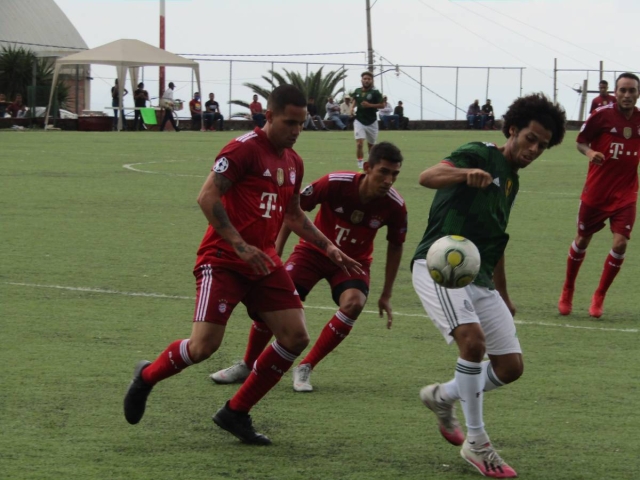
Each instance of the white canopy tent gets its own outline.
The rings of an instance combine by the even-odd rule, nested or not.
[[[139,67],[146,66],[171,66],[192,68],[195,74],[199,91],[201,91],[199,69],[199,64],[193,60],[187,59],[140,41],[131,39],[121,39],[95,48],[57,59],[56,61],[51,92],[45,118],[45,129],[47,128],[50,110],[56,84],[61,67],[65,65],[92,64],[112,65],[116,67],[119,91],[119,101],[118,110],[122,113],[124,88],[128,68],[133,90],[137,89]],[[122,115],[118,116],[118,130],[122,129]],[[201,115],[201,129],[204,129],[204,115]]]

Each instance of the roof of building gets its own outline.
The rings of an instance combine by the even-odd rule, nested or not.
[[[0,17],[0,46],[22,46],[38,53],[51,52],[53,56],[65,51],[66,54],[89,48],[75,27],[54,0],[2,0],[2,13]]]

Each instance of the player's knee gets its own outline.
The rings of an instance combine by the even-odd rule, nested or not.
[[[348,317],[352,320],[356,320],[361,313],[364,307],[364,303],[357,299],[350,299],[340,304],[340,310]]]
[[[218,350],[220,344],[215,342],[206,342],[194,340],[190,340],[189,345],[189,355],[193,363],[199,363],[207,359],[214,353]]]
[[[513,361],[499,365],[492,365],[495,374],[502,382],[506,384],[511,383],[517,380],[522,376],[524,368],[523,367],[523,363],[521,359],[517,361]]]
[[[310,339],[306,329],[302,329],[304,330],[289,333],[283,338],[278,338],[278,342],[285,348],[289,351],[295,354],[301,354],[310,343]]]
[[[627,239],[623,237],[619,237],[617,235],[614,239],[612,249],[616,254],[620,255],[624,255],[626,251],[627,245]]]

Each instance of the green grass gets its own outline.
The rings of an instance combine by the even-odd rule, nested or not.
[[[293,394],[289,374],[253,411],[256,426],[274,440],[272,448],[248,448],[215,427],[209,418],[238,387],[210,385],[208,374],[241,357],[250,322],[240,307],[231,319],[222,348],[210,359],[159,385],[151,395],[145,419],[137,426],[127,425],[122,414],[122,399],[136,361],[154,357],[173,340],[189,336],[195,290],[191,270],[207,222],[194,201],[218,151],[236,132],[162,134],[148,133],[0,132],[2,267],[0,271],[0,363],[0,477],[4,479],[160,479],[468,479],[480,477],[438,433],[434,417],[421,404],[416,394],[423,385],[451,378],[456,355],[425,316],[412,287],[407,263],[424,229],[433,192],[417,186],[417,175],[462,143],[475,139],[503,142],[499,132],[381,132],[403,150],[406,160],[396,186],[409,204],[409,233],[403,263],[392,300],[397,314],[391,332],[375,312],[384,270],[385,233],[379,235],[373,270],[371,301],[349,338],[315,370],[313,394]],[[632,479],[638,477],[638,392],[639,255],[633,241],[624,265],[609,294],[602,320],[591,319],[586,312],[612,238],[606,230],[595,237],[580,275],[573,316],[561,318],[556,311],[568,247],[574,235],[579,195],[587,163],[574,149],[574,132],[570,132],[564,146],[553,149],[521,174],[521,191],[512,215],[507,261],[510,294],[519,309],[516,319],[525,357],[525,375],[516,383],[486,395],[485,423],[502,456],[526,479]],[[307,181],[329,172],[355,167],[354,142],[350,133],[304,133],[296,148],[305,161]],[[327,287],[321,284],[308,298],[306,314],[310,333],[314,340],[334,309]],[[156,293],[167,297],[130,296],[126,293]]]

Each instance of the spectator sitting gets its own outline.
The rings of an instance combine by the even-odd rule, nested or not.
[[[148,92],[144,88],[144,83],[140,82],[137,89],[134,92],[134,104],[136,108],[134,115],[134,130],[142,130],[143,124],[142,114],[139,108],[146,108],[146,103],[149,99]]]
[[[399,120],[399,128],[403,130],[408,130],[409,128],[408,126],[409,120],[408,118],[404,116],[403,102],[399,101],[397,106],[395,107],[394,111],[394,115],[397,115]]]
[[[482,128],[493,129],[495,130],[495,121],[493,107],[491,104],[491,100],[487,98],[485,105],[482,106],[482,113],[481,126]]]
[[[21,118],[25,116],[26,111],[26,107],[23,103],[21,94],[16,94],[15,98],[13,103],[12,103],[7,107],[6,112],[9,113],[11,117],[16,118]]]
[[[258,102],[258,96],[256,93],[253,97],[253,102],[249,106],[251,113],[252,118],[257,127],[261,128],[265,125],[266,117],[263,112],[263,108],[260,102]]]
[[[6,97],[4,94],[0,94],[0,118],[4,118],[6,113],[7,107],[10,104],[6,101]]]
[[[202,107],[201,100],[199,92],[195,92],[193,98],[189,104],[192,120],[192,128],[197,130],[202,120]],[[204,129],[211,129],[212,125],[213,115],[210,113],[204,113]]]
[[[480,124],[482,116],[481,113],[481,109],[479,105],[479,101],[477,98],[469,107],[467,112],[468,128],[482,128],[483,125]]]
[[[346,95],[343,99],[342,103],[340,103],[340,115],[343,115],[347,117],[349,123],[352,123],[353,119],[353,117],[351,113],[351,100],[352,100],[350,96]]]
[[[317,120],[322,130],[329,130],[325,125],[317,110],[317,106],[315,105],[315,101],[313,97],[309,97],[307,107],[307,118],[304,125],[304,130],[318,130],[314,123],[314,120]]]
[[[341,130],[346,130],[349,118],[349,115],[341,114],[341,107],[338,103],[334,102],[334,98],[331,96],[329,96],[326,105],[327,119],[333,121],[337,127]]]
[[[393,113],[393,107],[389,103],[386,96],[383,96],[383,101],[384,107],[378,111],[381,119],[383,123],[383,129],[389,129],[390,122],[393,129],[398,129],[399,116]]]
[[[213,126],[218,119],[219,121],[219,126],[218,130],[223,132],[224,128],[224,116],[220,113],[219,102],[215,101],[215,97],[214,93],[209,93],[209,100],[205,103],[206,115],[211,114],[212,116],[212,123],[211,132],[216,130]]]

